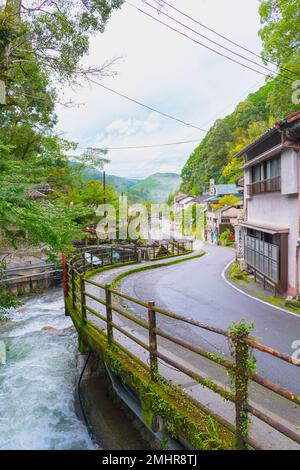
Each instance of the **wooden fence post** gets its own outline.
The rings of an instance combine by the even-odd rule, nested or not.
[[[148,302],[148,316],[149,334],[149,338],[150,360],[150,374],[151,380],[156,381],[158,372],[158,357],[153,353],[157,353],[157,336],[154,330],[156,329],[156,312],[153,310],[155,306],[155,302]]]
[[[66,257],[65,255],[62,255],[62,272],[63,282],[64,298],[65,312],[65,316],[69,316],[68,308],[67,307],[68,287],[68,273],[69,275],[68,269],[69,269],[67,264]]]
[[[62,255],[62,265],[63,283],[64,297],[66,298],[68,295],[67,276],[67,267],[66,256],[64,255]]]
[[[74,309],[76,305],[75,290],[75,276],[73,262],[72,260],[71,272],[71,276],[72,290],[72,303]]]
[[[235,420],[236,428],[236,448],[239,450],[247,450],[248,447],[243,439],[248,436],[249,428],[249,414],[247,410],[249,379],[244,374],[247,370],[249,362],[249,346],[242,339],[248,336],[248,335],[241,331],[236,333],[232,340],[235,351],[235,363],[236,367],[235,374],[235,410],[236,416]]]
[[[85,251],[83,251],[82,255],[83,259],[82,260],[83,264],[82,262],[82,266],[83,274],[86,270],[86,262],[85,255]]]
[[[111,306],[112,302],[111,285],[106,284],[105,289],[106,306],[107,326],[107,333],[108,343],[112,345],[113,339],[113,331],[112,320],[113,322],[112,314],[112,310]]]
[[[85,285],[85,281],[83,276],[80,276],[80,284],[81,302],[81,308],[82,320],[85,321],[86,321],[86,304]]]

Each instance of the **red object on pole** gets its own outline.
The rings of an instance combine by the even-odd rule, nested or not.
[[[64,297],[66,298],[68,294],[67,283],[67,273],[66,256],[64,255],[62,255],[62,267],[63,279],[63,283]]]

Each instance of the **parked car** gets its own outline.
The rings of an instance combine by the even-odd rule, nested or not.
[[[86,252],[85,251],[84,256],[86,263],[90,264],[94,267],[102,266],[102,260],[96,256],[91,254],[92,253]]]

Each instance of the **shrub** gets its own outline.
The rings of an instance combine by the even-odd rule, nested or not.
[[[246,272],[241,269],[239,263],[233,263],[230,268],[229,271],[229,277],[234,281],[240,281],[249,282]]]

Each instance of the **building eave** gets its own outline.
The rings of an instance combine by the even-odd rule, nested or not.
[[[284,146],[283,144],[279,144],[278,146],[274,147],[263,153],[259,155],[251,160],[247,161],[244,165],[239,168],[243,170],[262,162],[270,158],[279,153],[283,150]]]
[[[243,156],[253,148],[261,143],[265,140],[269,138],[279,132],[277,128],[274,126],[259,137],[259,138],[252,142],[241,150],[241,151],[234,156],[237,158],[241,157]]]
[[[243,221],[238,223],[238,225],[244,228],[247,228],[256,230],[271,234],[273,235],[278,234],[289,233],[290,229],[286,227],[282,227],[271,224],[267,224],[262,222],[250,221]]]

